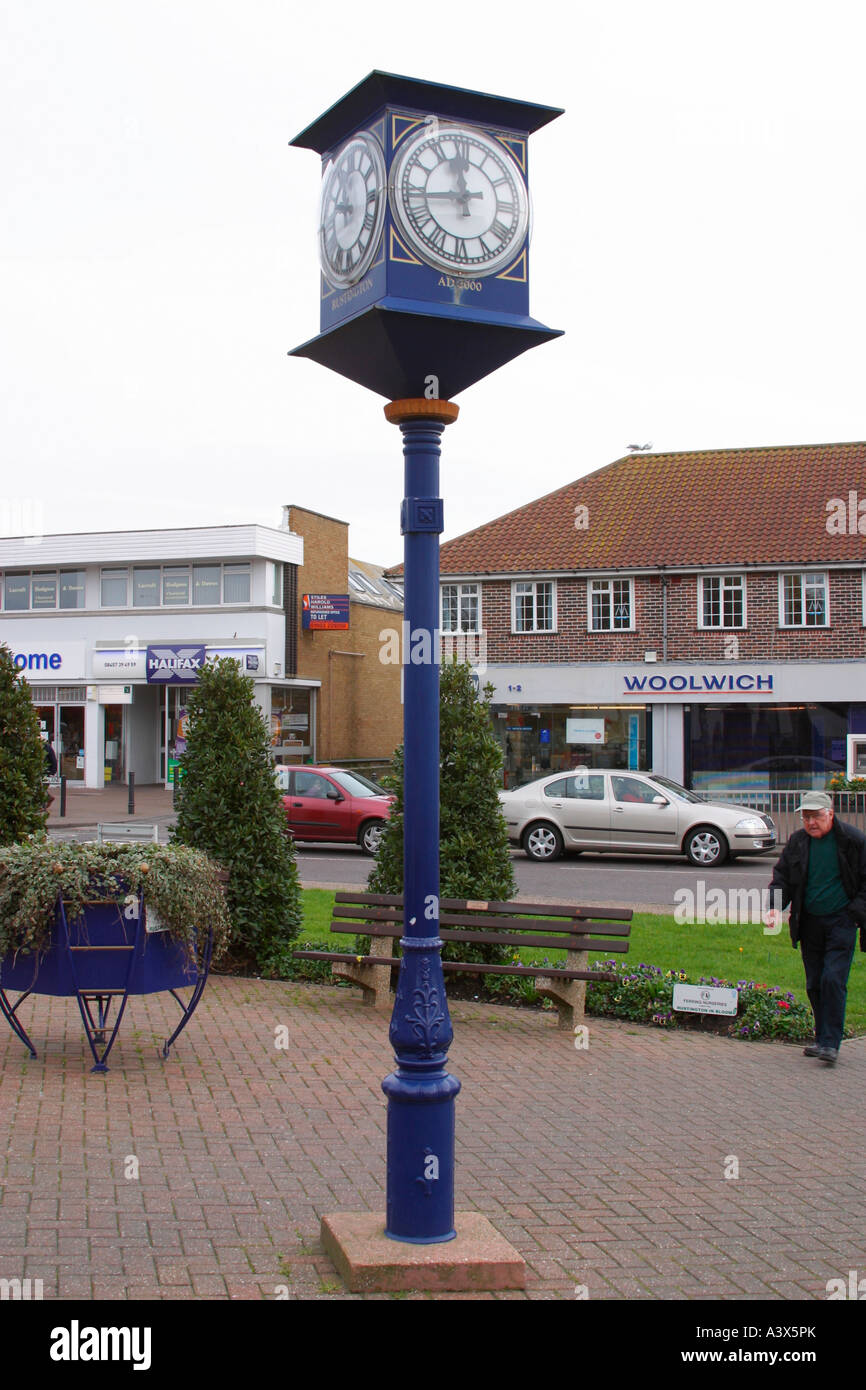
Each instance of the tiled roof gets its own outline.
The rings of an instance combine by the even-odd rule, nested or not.
[[[629,455],[442,545],[440,559],[442,574],[482,574],[683,566],[866,563],[866,536],[855,529],[859,519],[866,533],[866,442]],[[843,499],[845,514],[844,535],[828,531],[831,499]],[[850,534],[849,494],[854,492],[853,509],[862,500],[863,512]],[[586,529],[578,529],[582,506],[589,512]]]

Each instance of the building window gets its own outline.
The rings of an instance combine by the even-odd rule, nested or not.
[[[273,606],[282,607],[283,601],[283,567],[281,563],[267,562],[267,589],[269,596],[269,601]]]
[[[480,632],[480,600],[478,584],[443,584],[441,588],[441,613],[440,626],[443,634],[453,634],[461,632]]]
[[[100,601],[102,607],[128,607],[128,569],[105,569],[101,570]]]
[[[224,565],[223,576],[223,602],[227,604],[250,603],[250,564]]]
[[[704,628],[745,628],[745,580],[736,574],[735,575],[703,576],[699,581],[699,605],[698,624]]]
[[[135,568],[133,572],[133,606],[142,607],[158,607],[160,603],[161,575],[159,568]]]
[[[220,601],[220,565],[215,565],[193,566],[193,603],[197,605],[218,605]]]
[[[554,632],[556,623],[555,604],[555,585],[553,581],[518,581],[512,584],[512,630],[517,633]]]
[[[30,608],[30,578],[29,574],[6,574],[5,579],[5,610],[10,611],[23,611]]]
[[[631,630],[633,626],[632,619],[633,602],[632,597],[632,580],[626,579],[594,580],[589,580],[589,631],[597,632]]]
[[[85,571],[59,571],[39,571],[31,573],[5,574],[5,611],[44,611],[60,609],[85,608]]]
[[[85,572],[82,570],[60,571],[60,601],[59,605],[62,610],[84,609],[86,605]]]
[[[183,605],[190,605],[190,573],[188,567],[172,566],[163,568],[162,577],[162,596],[163,604],[168,606]]]
[[[826,627],[829,621],[826,573],[788,573],[780,576],[780,625],[795,627]]]
[[[33,573],[31,587],[31,606],[33,610],[55,609],[57,605],[57,576],[56,572]]]

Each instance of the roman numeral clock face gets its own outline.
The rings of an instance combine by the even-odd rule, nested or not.
[[[384,158],[380,145],[373,135],[364,133],[351,139],[327,165],[323,177],[320,210],[320,263],[325,278],[333,286],[350,286],[362,278],[373,261],[381,238],[387,193]]]
[[[526,185],[518,165],[506,148],[497,140],[472,127],[438,125],[426,127],[400,150],[391,170],[391,204],[395,222],[411,249],[432,267],[449,272],[456,270],[476,277],[494,274],[516,259],[528,231],[529,209]]]

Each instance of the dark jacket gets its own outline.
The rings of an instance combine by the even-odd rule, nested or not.
[[[834,818],[831,834],[835,834],[842,885],[849,899],[848,910],[854,922],[860,929],[860,950],[866,952],[866,836],[855,827]],[[774,870],[769,891],[782,890],[782,909],[791,904],[790,931],[792,945],[797,946],[800,936],[800,923],[807,880],[810,837],[802,827],[793,833],[787,843]]]
[[[46,741],[44,746],[45,760],[45,776],[55,776],[58,769],[57,758],[50,741]]]

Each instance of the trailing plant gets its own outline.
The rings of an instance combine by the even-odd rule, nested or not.
[[[44,829],[46,821],[46,794],[44,778],[46,772],[45,747],[41,739],[38,714],[32,703],[28,686],[15,666],[9,648],[3,644],[0,648],[0,845],[12,844]]]
[[[231,953],[252,960],[261,975],[282,976],[290,970],[292,945],[301,924],[301,903],[294,845],[287,833],[282,798],[274,780],[269,731],[254,700],[252,679],[242,675],[238,661],[226,658],[205,665],[187,703],[187,747],[181,757],[177,823],[173,832],[174,842],[197,847],[229,871],[227,899],[232,925]]]
[[[453,662],[440,668],[440,897],[504,902],[514,897],[516,886],[506,827],[498,796],[501,785],[502,753],[492,731],[489,709],[494,687],[488,684],[479,694],[469,664]],[[395,752],[393,773],[381,780],[396,796],[367,885],[369,892],[400,894],[403,890],[404,781],[404,752],[402,744]],[[445,945],[442,958],[491,963],[507,963],[509,948],[492,945]]]
[[[866,778],[856,776],[849,779],[843,772],[836,772],[829,778],[826,789],[830,792],[841,792],[853,794],[861,794],[866,793]]]
[[[231,928],[217,867],[202,853],[184,846],[101,844],[51,841],[42,836],[0,849],[0,956],[45,952],[50,944],[58,897],[62,897],[68,919],[83,917],[85,902],[96,899],[120,901],[143,894],[145,906],[156,913],[175,941],[184,946],[190,959],[199,960],[206,941],[202,928],[212,927],[214,960],[225,950]]]

